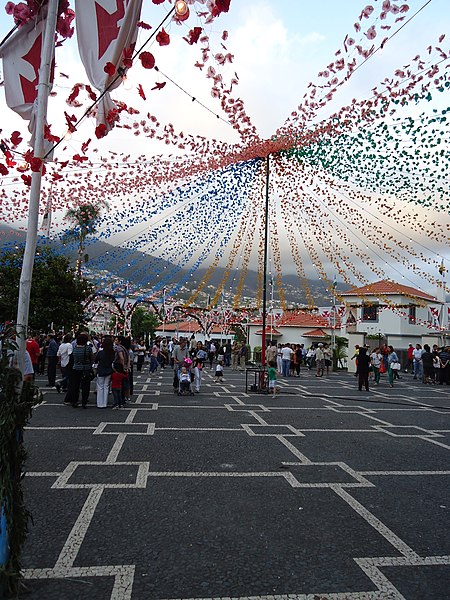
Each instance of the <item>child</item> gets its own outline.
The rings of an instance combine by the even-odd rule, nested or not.
[[[215,373],[215,382],[218,383],[222,383],[223,381],[223,362],[221,361],[217,363]]]
[[[116,361],[113,365],[113,372],[111,376],[111,387],[113,398],[113,409],[119,409],[124,406],[124,402],[122,390],[124,378],[128,378],[128,373],[125,373],[123,366],[120,362]]]
[[[268,376],[269,393],[272,392],[272,398],[275,398],[278,389],[276,385],[277,381],[277,371],[276,366],[277,366],[275,361],[269,361]]]
[[[180,391],[184,392],[189,390],[191,382],[191,377],[189,372],[185,365],[183,366],[180,371],[179,379],[180,383]]]

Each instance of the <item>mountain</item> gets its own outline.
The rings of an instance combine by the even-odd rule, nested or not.
[[[125,279],[133,286],[143,286],[142,281],[143,274],[149,274],[162,271],[166,269],[170,272],[174,268],[173,264],[162,259],[140,252],[114,246],[101,240],[96,240],[91,244],[87,243],[86,251],[89,257],[88,267],[97,280],[101,274],[102,288],[107,288],[109,283],[113,283]],[[282,284],[287,304],[307,304],[306,291],[301,287],[298,275],[282,275]],[[186,300],[202,279],[207,272],[207,268],[200,268],[195,273],[194,278],[190,278],[186,270],[180,270],[177,274],[177,282],[184,279],[186,282],[175,295],[181,300]],[[0,223],[0,248],[11,248],[25,243],[26,233]],[[308,286],[317,305],[322,306],[332,304],[332,297],[327,288],[327,284],[321,280],[307,280]],[[225,269],[217,267],[198,298],[198,303],[205,306],[209,296],[213,297],[224,276]],[[258,273],[248,269],[241,295],[244,301],[254,299],[258,286]],[[61,241],[44,238],[40,238],[37,243],[48,245],[59,251],[61,247]],[[227,300],[234,294],[237,284],[237,280],[232,284],[231,277],[224,287],[231,292],[225,294]],[[74,263],[76,258],[76,244],[72,243],[66,247]],[[145,290],[149,290],[157,282],[150,279],[145,285]],[[274,294],[274,302],[278,304],[278,296],[275,285]],[[340,283],[339,290],[345,290],[350,287]],[[268,281],[267,288],[267,294],[270,298],[270,286]],[[230,277],[236,276],[235,269]]]

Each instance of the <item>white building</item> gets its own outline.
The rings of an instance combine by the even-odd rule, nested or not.
[[[448,329],[448,310],[446,305],[435,297],[414,288],[386,280],[378,282],[346,291],[341,293],[345,306],[345,315],[343,319],[343,334],[349,338],[349,345],[365,343],[366,336],[374,339],[377,335],[397,350],[405,350],[409,343],[437,343],[441,345],[445,342],[444,336]]]
[[[270,322],[266,324],[266,344],[272,339],[274,342],[284,344],[289,343],[300,344],[304,344],[307,348],[314,344],[321,342],[326,343],[331,343],[333,334],[333,323],[336,322],[335,332],[340,336],[340,323],[338,315],[335,319],[313,312],[300,310],[285,313],[275,321],[273,327]],[[247,339],[252,351],[255,346],[261,346],[262,342],[262,319],[259,318],[250,322],[246,325],[248,333]]]

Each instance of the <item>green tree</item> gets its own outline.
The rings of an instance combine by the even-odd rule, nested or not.
[[[84,313],[83,304],[92,292],[92,286],[86,281],[77,277],[74,269],[70,268],[70,263],[68,258],[55,254],[49,247],[38,247],[34,265],[30,299],[29,324],[30,329],[47,331],[52,322],[55,330],[62,329],[69,329],[84,322]],[[0,322],[15,321],[17,313],[19,281],[23,259],[23,250],[17,250],[0,253]]]
[[[66,219],[74,225],[69,231],[67,237],[74,239],[78,242],[76,269],[78,275],[81,279],[81,264],[89,260],[89,256],[85,251],[85,243],[87,236],[96,233],[96,228],[103,209],[108,208],[108,203],[103,200],[97,204],[93,204],[88,202],[74,207],[67,210]]]
[[[162,322],[155,313],[149,311],[142,307],[136,307],[131,318],[131,327],[134,338],[143,338],[147,341],[153,338],[156,330]]]

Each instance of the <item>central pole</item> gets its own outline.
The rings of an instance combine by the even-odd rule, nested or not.
[[[262,294],[263,292],[262,323],[262,343],[261,362],[263,366],[266,364],[266,334],[267,292],[267,274],[268,252],[268,235],[269,213],[269,169],[270,165],[269,160],[269,155],[266,156],[266,184],[265,207],[265,220],[264,243],[264,255],[263,278],[263,287]]]

